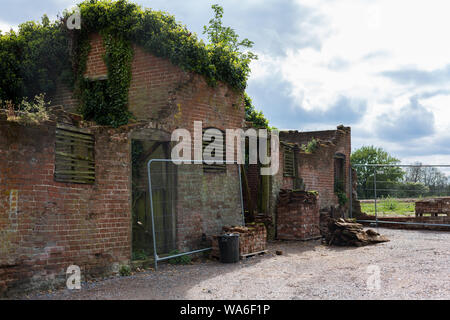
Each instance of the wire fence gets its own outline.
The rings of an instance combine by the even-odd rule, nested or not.
[[[403,217],[430,216],[434,217],[443,216],[450,216],[450,182],[449,173],[450,165],[424,165],[420,164],[410,165],[354,164],[353,168],[357,174],[357,182],[350,184],[356,189],[357,197],[361,205],[361,211],[367,215],[375,217],[375,221],[361,220],[359,222],[372,222],[384,224],[404,224],[441,226],[450,227],[447,223],[440,224],[436,223],[431,224],[423,222],[401,222],[388,220],[384,218]],[[350,208],[350,217],[353,217],[353,202]],[[352,202],[355,200],[352,193]]]
[[[204,252],[211,249],[211,236],[219,234],[224,225],[244,225],[244,217],[240,166],[234,162],[224,162],[220,165],[207,165],[200,161],[193,161],[188,164],[181,161],[166,159],[152,159],[147,164],[153,247],[155,269],[160,261],[167,260],[176,261],[187,255]]]

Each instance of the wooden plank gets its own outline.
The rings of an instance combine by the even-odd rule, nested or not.
[[[89,141],[94,141],[94,139],[92,135],[89,135],[81,133],[75,133],[64,130],[62,130],[56,129],[56,135],[58,136],[62,136],[67,137],[76,138]]]
[[[58,123],[60,124],[57,124],[57,129],[67,130],[68,131],[72,131],[76,133],[91,134],[92,134],[90,129],[86,128],[80,128],[67,125],[62,124]]]
[[[73,180],[65,179],[55,178],[55,181],[60,182],[68,183],[85,184],[95,184],[95,181],[91,180],[92,181],[86,180]]]
[[[263,254],[267,253],[268,251],[269,250],[264,250],[262,251],[261,251],[245,254],[240,255],[240,258],[244,258],[256,255]]]
[[[60,175],[81,175],[86,174],[90,175],[91,174],[95,174],[95,171],[85,171],[67,170],[58,170],[57,174]]]
[[[74,178],[73,177],[84,179],[95,179],[95,176],[92,172],[92,175],[89,171],[89,173],[82,174],[78,173],[77,174],[63,173],[58,173],[55,175],[61,178],[62,177]]]
[[[79,156],[77,156],[62,152],[55,152],[56,155],[59,156],[66,158],[72,159],[81,160],[92,162],[94,162],[95,161],[91,158]]]
[[[55,172],[59,172],[60,170],[60,168],[69,167],[74,168],[74,170],[83,169],[90,169],[95,170],[95,166],[93,165],[81,165],[66,163],[56,163],[55,170]],[[62,170],[64,170],[63,168]]]
[[[95,182],[95,178],[94,143],[95,143],[93,135],[87,130],[59,124],[55,132],[56,136],[55,143],[55,170],[54,177],[55,181],[70,183],[76,183],[91,184]]]
[[[84,148],[90,150],[94,150],[94,148],[95,148],[93,144],[82,144],[74,142],[60,141],[56,141],[56,145],[58,146],[65,147],[75,147]]]

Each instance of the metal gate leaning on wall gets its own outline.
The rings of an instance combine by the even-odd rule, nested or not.
[[[224,225],[244,225],[244,216],[241,177],[241,167],[235,162],[224,162],[218,165],[207,165],[200,161],[191,161],[188,165],[181,160],[163,159],[152,159],[147,162],[148,181],[155,269],[158,267],[158,262],[196,253],[200,253],[210,250],[210,237],[220,233]]]
[[[351,172],[350,177],[351,185],[349,213],[350,218],[356,218],[359,223],[373,223],[377,226],[398,225],[409,225],[419,227],[439,227],[450,228],[449,220],[450,216],[450,165],[425,165],[421,164],[405,165],[397,164],[393,165],[379,164],[353,164],[352,169],[360,173],[356,182]],[[361,208],[361,212],[367,214],[362,217],[354,213],[354,201],[359,201]],[[357,199],[354,198],[355,185],[356,189]],[[368,215],[372,219],[367,219]]]

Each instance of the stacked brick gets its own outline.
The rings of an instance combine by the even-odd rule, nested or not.
[[[223,227],[223,233],[226,234],[239,233],[239,252],[241,257],[244,256],[262,252],[267,249],[267,234],[266,227],[262,224],[254,224],[247,227]],[[220,256],[219,244],[218,240],[219,236],[212,236],[212,247],[211,256],[217,258],[221,257]]]
[[[281,240],[308,240],[318,238],[320,237],[320,230],[319,226],[320,222],[319,207],[319,197],[316,193],[303,191],[296,191],[281,189],[277,206],[277,238]]]
[[[318,149],[310,153],[301,151],[297,154],[298,158],[298,172],[299,176],[304,182],[306,190],[315,190],[319,192],[320,196],[319,204],[321,209],[339,206],[339,202],[334,190],[335,185],[334,176],[334,167],[335,155],[338,153],[345,155],[344,173],[345,181],[345,190],[349,190],[349,176],[350,170],[351,138],[351,128],[339,126],[336,130],[318,131],[311,132],[283,131],[280,132],[280,141],[295,144],[300,147],[307,144],[314,138],[320,141]],[[280,187],[274,186],[273,191],[278,192],[279,188],[288,189],[294,189],[294,178],[283,176],[284,167],[283,148],[280,148],[280,167],[276,178],[280,183]],[[349,199],[350,195],[347,191],[347,196]]]
[[[428,213],[436,217],[440,214],[445,214],[450,217],[450,198],[436,198],[434,199],[429,199],[415,202],[415,211],[416,217],[422,217],[424,214]]]

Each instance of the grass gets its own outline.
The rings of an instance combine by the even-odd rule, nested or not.
[[[377,215],[392,216],[415,216],[415,202],[403,202],[393,198],[388,198],[377,200]],[[361,203],[361,208],[362,212],[364,212],[369,215],[375,215],[375,202],[371,203]]]

